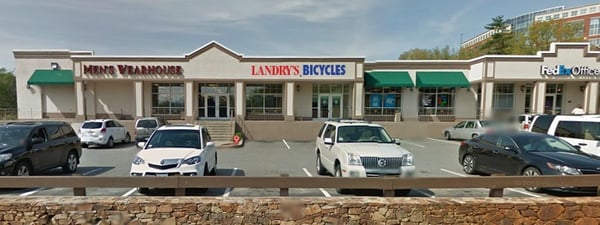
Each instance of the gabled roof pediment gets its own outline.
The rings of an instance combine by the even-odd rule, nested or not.
[[[242,59],[243,55],[236,52],[224,46],[216,41],[211,41],[203,46],[185,55],[185,59],[189,60],[213,48],[215,48],[228,55],[238,60]]]

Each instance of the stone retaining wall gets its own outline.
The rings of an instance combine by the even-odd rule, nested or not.
[[[569,198],[382,198],[378,197],[288,198],[269,198],[168,197],[22,197],[0,197],[0,224],[283,224],[367,224],[382,225],[405,224],[409,225],[432,224],[556,224],[595,225],[600,221],[600,198],[591,197]]]

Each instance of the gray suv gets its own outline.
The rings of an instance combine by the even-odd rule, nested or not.
[[[146,141],[152,133],[155,130],[160,127],[168,124],[167,121],[161,118],[151,117],[147,117],[149,118],[142,118],[137,120],[135,124],[135,138],[136,142],[139,142]]]

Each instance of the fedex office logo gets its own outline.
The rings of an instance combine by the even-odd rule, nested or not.
[[[587,66],[581,66],[567,67],[563,65],[558,65],[552,68],[542,65],[540,68],[540,74],[542,75],[563,76],[569,76],[574,75],[576,76],[581,75],[596,76],[600,75],[600,70],[598,69],[594,69],[590,68]]]

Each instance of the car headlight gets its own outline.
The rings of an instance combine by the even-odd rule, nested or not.
[[[362,162],[360,157],[361,156],[355,153],[348,153],[348,165],[361,166],[362,166]]]
[[[407,154],[403,155],[402,160],[402,166],[413,166],[414,164],[413,159],[413,155],[409,153],[410,154]]]
[[[183,160],[183,162],[181,163],[191,165],[199,163],[201,161],[201,157],[199,156],[196,156]]]
[[[133,161],[132,163],[135,165],[138,165],[143,164],[146,162],[140,157],[136,156]]]
[[[0,162],[2,162],[10,160],[12,157],[12,153],[6,153],[4,154],[0,154]]]
[[[551,163],[547,163],[547,166],[552,169],[556,170],[564,174],[569,175],[580,175],[582,174],[580,170],[575,168],[573,168],[566,166]]]

